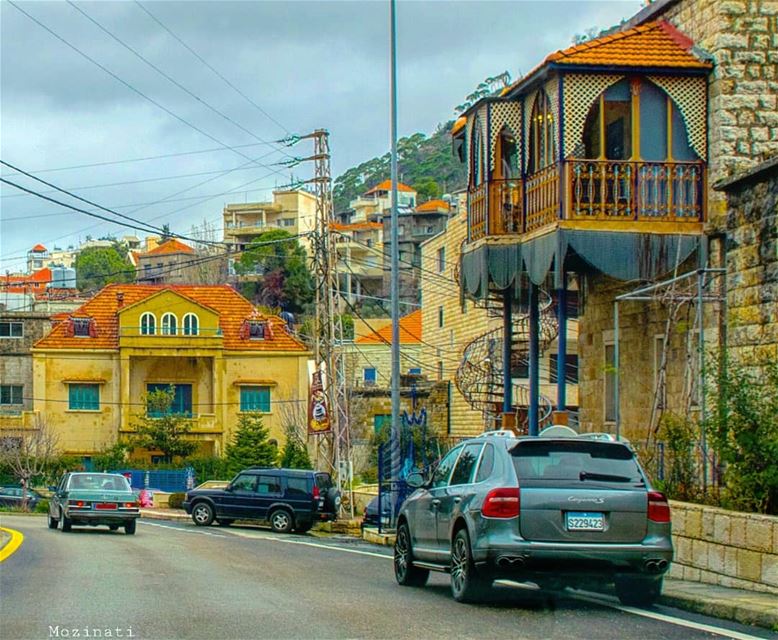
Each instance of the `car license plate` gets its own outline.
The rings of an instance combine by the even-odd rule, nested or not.
[[[567,530],[572,531],[604,531],[604,514],[600,512],[566,512],[566,522]]]
[[[95,505],[95,509],[102,510],[113,510],[117,509],[117,504],[115,503],[96,503]]]

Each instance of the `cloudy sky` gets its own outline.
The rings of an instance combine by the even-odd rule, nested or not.
[[[289,148],[267,143],[322,127],[330,130],[334,175],[389,149],[389,63],[388,2],[261,2],[17,2],[1,2],[0,156],[3,160],[104,206],[159,226],[167,221],[175,232],[186,234],[205,219],[218,224],[224,203],[267,199],[274,186],[289,183],[289,170],[275,164],[289,156],[310,154],[309,142]],[[399,135],[430,131],[453,116],[453,109],[484,78],[508,69],[514,77],[533,68],[548,52],[568,46],[573,35],[594,27],[607,27],[638,11],[641,0],[602,2],[429,2],[398,2]],[[37,242],[63,248],[86,238],[137,232],[67,210],[3,184],[0,202],[0,273],[22,269],[26,251]],[[2,166],[3,177],[30,189],[47,192],[51,189]],[[310,166],[293,169],[295,177],[310,177]],[[93,208],[53,192],[46,194],[89,209]],[[169,77],[165,78],[137,56],[134,51]],[[209,65],[241,92],[230,87]]]

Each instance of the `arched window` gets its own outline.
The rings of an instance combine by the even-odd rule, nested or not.
[[[529,173],[534,173],[556,162],[554,129],[556,125],[550,102],[545,92],[539,91],[532,112],[530,126],[529,153]]]
[[[176,335],[177,331],[177,320],[176,316],[172,313],[165,313],[162,317],[162,335]]]
[[[193,313],[187,313],[183,319],[183,331],[184,335],[198,335],[199,331],[199,321],[198,316]]]
[[[700,159],[689,144],[686,127],[681,113],[670,97],[660,88],[651,82],[638,78],[618,81],[602,93],[589,110],[584,127],[582,144],[576,155],[591,160],[641,160],[651,162],[680,161],[694,161]]]
[[[472,142],[472,156],[471,160],[472,172],[472,182],[473,186],[479,186],[486,178],[485,173],[484,150],[484,142],[482,138],[482,129],[480,119],[476,118],[473,125]]]
[[[518,176],[518,149],[515,137],[509,130],[503,129],[500,134],[496,151],[495,168],[499,178],[504,179],[512,179]]]
[[[140,321],[141,335],[156,335],[156,319],[153,313],[146,312],[141,315]]]

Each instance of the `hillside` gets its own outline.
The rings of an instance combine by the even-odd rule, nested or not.
[[[450,130],[452,122],[443,123],[429,138],[423,132],[398,140],[398,166],[400,181],[414,188],[418,193],[420,202],[443,195],[465,186],[466,178],[465,168],[452,153]],[[348,170],[336,179],[333,187],[334,207],[335,213],[348,209],[349,202],[383,180],[390,176],[390,153],[374,158]]]

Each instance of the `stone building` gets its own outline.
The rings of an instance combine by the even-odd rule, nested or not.
[[[580,382],[581,418],[584,428],[594,430],[613,429],[616,378],[612,374],[614,330],[613,305],[615,297],[645,285],[699,268],[726,269],[728,290],[723,294],[721,278],[709,277],[710,287],[719,297],[726,294],[729,313],[725,319],[721,303],[703,304],[702,325],[696,318],[696,308],[690,304],[682,307],[664,346],[669,306],[656,301],[624,303],[620,310],[619,416],[624,430],[634,439],[645,439],[651,413],[667,411],[683,415],[700,416],[699,334],[702,327],[706,354],[719,348],[725,337],[720,330],[725,325],[732,357],[763,358],[774,352],[776,307],[770,307],[770,279],[775,262],[768,249],[776,228],[774,195],[770,206],[771,173],[776,169],[770,162],[752,175],[746,171],[778,152],[778,3],[766,1],[734,2],[723,0],[658,0],[645,7],[621,28],[631,29],[659,19],[676,27],[693,45],[693,50],[713,63],[701,107],[705,106],[705,134],[707,139],[706,224],[697,252],[660,277],[628,285],[597,274],[586,278],[579,348],[582,366]],[[664,384],[659,384],[663,353],[667,362]],[[746,177],[730,181],[730,176],[745,172]],[[759,202],[753,200],[758,193],[765,198]],[[728,209],[725,193],[732,198]]]
[[[769,160],[719,183],[714,187],[727,195],[726,227],[728,240],[727,255],[728,289],[727,302],[729,314],[728,342],[729,356],[747,365],[778,361],[778,154]]]

